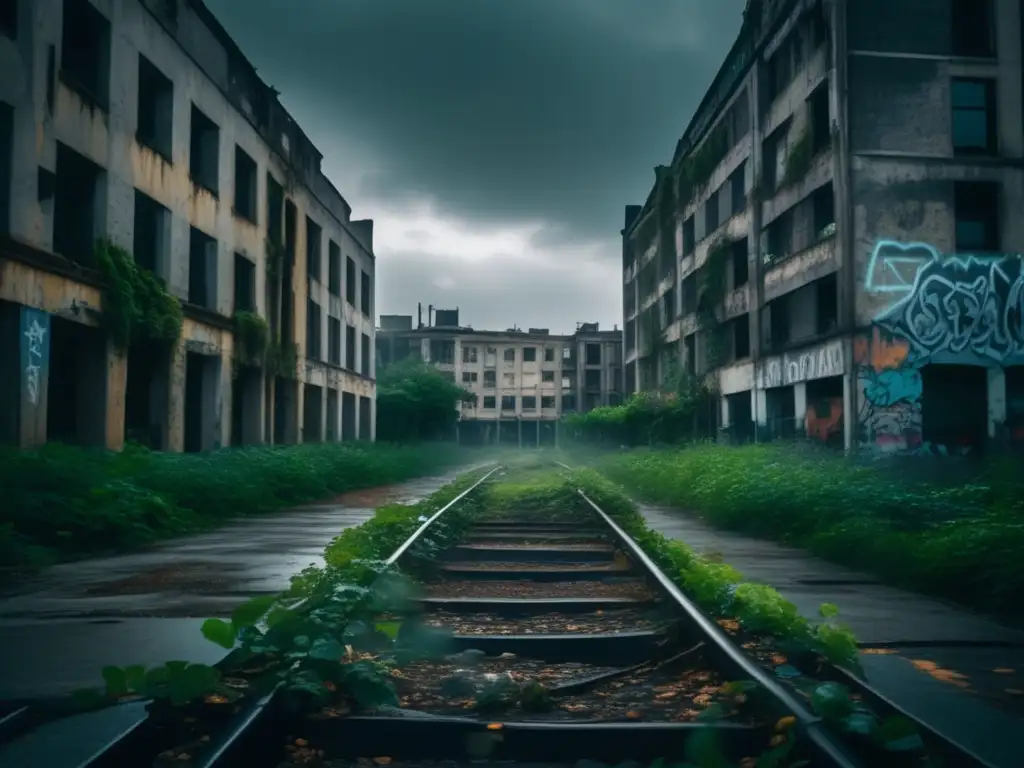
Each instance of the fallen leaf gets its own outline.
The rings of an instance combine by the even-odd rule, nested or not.
[[[785,735],[777,734],[770,739],[770,746],[775,747],[779,746],[786,741]]]
[[[740,628],[739,622],[731,619],[720,619],[716,621],[725,631],[729,632],[738,631]]]
[[[779,719],[774,728],[778,731],[784,731],[794,726],[796,722],[795,716],[786,716]]]
[[[643,718],[643,713],[636,711],[630,711],[626,713],[626,718],[632,720],[637,720]]]
[[[782,665],[787,663],[788,659],[785,655],[779,654],[773,654],[771,658],[771,663],[774,665]]]
[[[487,730],[494,731],[501,730],[504,726],[500,723],[490,723],[486,726]]]
[[[705,707],[711,703],[712,697],[707,694],[700,694],[692,698],[693,702],[698,705]]]
[[[945,682],[963,688],[970,688],[970,683],[968,677],[960,673],[940,667],[937,663],[926,660],[911,660],[912,665],[919,670],[928,674],[938,681]]]

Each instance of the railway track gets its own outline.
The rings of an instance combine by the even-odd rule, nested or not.
[[[531,766],[670,762],[707,766],[818,766],[831,768],[934,765],[849,734],[814,712],[808,699],[756,661],[727,631],[705,616],[610,516],[580,491],[575,507],[558,516],[515,509],[494,514],[474,498],[504,478],[499,468],[428,519],[386,561],[365,592],[371,597],[313,664],[314,653],[301,654],[306,672],[286,674],[267,692],[252,691],[203,734],[153,714],[141,715],[79,767],[188,765],[206,768],[282,768],[286,766],[423,768],[504,760]],[[979,759],[917,723],[928,752],[945,766],[984,766]],[[835,670],[834,674],[877,714],[906,716],[856,678]],[[319,673],[316,696],[296,697],[296,678],[312,669]],[[334,684],[323,666],[347,670]]]

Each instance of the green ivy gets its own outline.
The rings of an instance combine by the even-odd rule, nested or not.
[[[167,291],[165,283],[150,271],[137,265],[132,255],[125,249],[106,240],[97,243],[95,254],[99,269],[105,280],[102,320],[117,347],[124,351],[134,344],[150,342],[175,343],[181,335],[183,316],[180,301]]]
[[[813,157],[813,135],[809,126],[791,147],[786,157],[783,187],[797,182],[806,175],[810,168]]]
[[[293,379],[297,377],[298,367],[298,344],[290,343],[281,341],[268,345],[264,359],[267,374]]]
[[[238,364],[256,365],[260,366],[264,364],[270,340],[270,334],[268,322],[256,312],[246,311],[237,311],[233,317],[235,340],[235,359]]]
[[[706,184],[729,150],[727,134],[723,126],[719,126],[710,133],[702,145],[694,151],[682,162],[679,173],[677,187],[677,198],[684,203],[689,201],[694,193]]]

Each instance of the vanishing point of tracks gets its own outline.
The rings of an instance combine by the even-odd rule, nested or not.
[[[647,765],[660,758],[676,763],[753,766],[760,755],[791,740],[794,748],[778,766],[797,764],[835,768],[914,765],[891,753],[851,745],[811,712],[808,702],[750,657],[730,634],[704,616],[618,525],[580,492],[579,513],[570,523],[517,512],[480,516],[459,542],[438,556],[433,576],[422,584],[415,617],[384,617],[403,620],[395,645],[401,646],[406,625],[447,629],[444,657],[398,662],[390,674],[401,706],[389,710],[296,720],[275,703],[275,693],[248,704],[201,755],[180,764],[217,768],[277,768],[287,766],[422,768],[504,762],[537,767],[590,763]],[[80,768],[150,768],[155,759],[143,719]],[[985,764],[918,723],[919,731],[947,768]],[[400,568],[438,519],[463,499],[464,494],[423,524],[390,558]],[[899,711],[849,675],[842,680],[884,716]],[[692,752],[714,740],[727,763],[706,763]],[[501,482],[500,475],[488,476],[485,482]]]

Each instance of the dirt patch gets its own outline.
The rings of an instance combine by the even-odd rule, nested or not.
[[[547,634],[601,634],[648,630],[665,623],[653,612],[630,609],[599,610],[589,614],[546,613],[513,618],[489,613],[451,613],[442,611],[429,614],[424,618],[428,625],[449,628],[457,635],[524,635]]]
[[[149,569],[124,578],[104,582],[88,588],[84,594],[91,596],[112,596],[146,594],[157,592],[179,591],[195,594],[221,594],[235,591],[238,582],[232,571],[226,570],[223,566],[210,563],[178,563]]]
[[[424,588],[426,596],[433,597],[542,599],[547,598],[617,598],[641,600],[652,600],[652,594],[644,582],[640,579],[616,581],[575,581],[553,582],[461,580],[451,579],[428,584]]]

